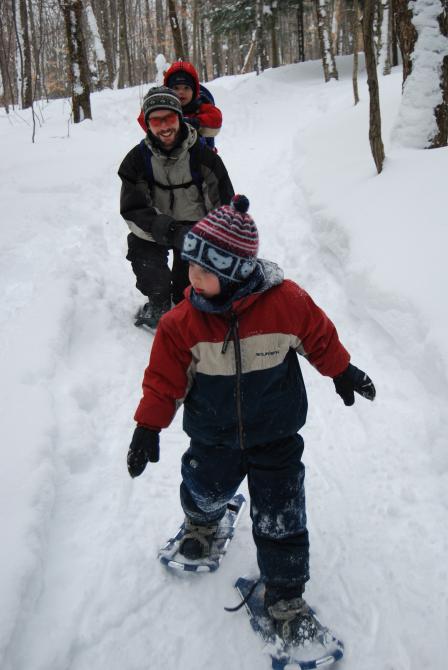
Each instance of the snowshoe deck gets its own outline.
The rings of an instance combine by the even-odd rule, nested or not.
[[[245,604],[253,630],[266,642],[266,649],[271,657],[273,670],[313,670],[329,666],[342,658],[344,649],[343,643],[335,637],[331,631],[320,623],[314,611],[319,630],[317,639],[309,644],[296,647],[288,647],[276,636],[271,619],[266,614],[264,608],[264,586],[261,582],[255,589]],[[239,577],[235,585],[242,599],[246,597],[256,581]]]
[[[245,503],[245,497],[241,494],[237,494],[228,503],[226,512],[219,525],[215,540],[213,542],[210,555],[206,558],[193,560],[185,557],[178,552],[180,543],[185,534],[185,525],[183,522],[174,538],[171,538],[167,543],[159,552],[158,556],[160,561],[168,568],[175,570],[194,572],[212,572],[218,569],[221,562],[234,535],[234,531],[241,516]]]

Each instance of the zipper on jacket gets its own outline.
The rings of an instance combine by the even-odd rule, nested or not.
[[[221,353],[225,354],[227,350],[230,339],[232,339],[234,343],[234,351],[236,367],[236,400],[238,423],[238,432],[240,448],[244,449],[243,431],[242,410],[241,385],[242,373],[242,363],[240,342],[238,326],[238,318],[236,313],[232,312],[231,314],[230,325],[224,340]]]

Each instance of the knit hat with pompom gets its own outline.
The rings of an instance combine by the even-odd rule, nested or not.
[[[191,262],[201,266],[219,277],[229,282],[240,283],[245,281],[253,271],[256,265],[258,250],[258,232],[254,221],[248,213],[249,201],[245,195],[235,195],[232,199],[231,204],[222,206],[210,212],[201,220],[194,225],[184,239],[182,255],[183,260]]]

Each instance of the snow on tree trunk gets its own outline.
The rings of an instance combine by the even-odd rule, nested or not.
[[[435,109],[435,114],[438,131],[430,144],[430,148],[437,148],[448,145],[448,55],[444,55],[440,75],[440,86],[442,94],[442,101]],[[448,39],[448,0],[442,0],[443,11],[438,18],[441,34]]]
[[[331,36],[329,3],[328,0],[315,0],[315,6],[317,18],[317,25],[322,57],[324,76],[326,82],[333,78],[338,80],[338,72],[337,70]]]
[[[73,118],[76,124],[87,118],[91,119],[90,92],[90,83],[82,21],[82,16],[83,8],[81,0],[60,0],[60,5],[64,17],[67,39],[69,64],[69,78],[72,90],[72,96]]]
[[[412,70],[412,55],[417,35],[412,19],[412,9],[413,3],[409,0],[393,0],[393,7],[395,18],[396,31],[403,62],[403,85]]]
[[[97,86],[99,90],[110,85],[108,68],[106,58],[105,50],[100,35],[94,11],[92,7],[91,0],[83,0],[84,4],[85,14],[87,20],[87,24],[90,32],[92,48],[92,53],[94,57],[95,69],[97,73]]]
[[[394,131],[394,139],[403,146],[418,148],[427,148],[437,146],[446,146],[446,121],[448,97],[447,85],[448,53],[448,35],[443,33],[443,16],[445,16],[445,29],[447,8],[444,0],[445,8],[439,0],[416,0],[413,4],[413,21],[417,34],[417,39],[412,57],[412,69],[404,84],[402,100]],[[441,122],[441,128],[437,125]]]

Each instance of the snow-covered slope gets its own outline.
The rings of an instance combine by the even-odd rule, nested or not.
[[[93,120],[67,130],[68,106],[62,101],[52,102],[41,111],[45,120],[32,146],[29,118],[23,111],[10,117],[0,112],[1,282],[0,333],[2,436],[2,466],[0,470],[0,665],[3,670],[176,670],[268,669],[270,665],[242,612],[230,615],[222,608],[237,601],[231,585],[239,574],[257,574],[248,513],[245,517],[218,574],[183,578],[168,574],[156,560],[157,550],[181,519],[178,497],[180,457],[188,442],[181,429],[181,412],[162,436],[162,458],[134,482],[126,475],[125,458],[152,338],[132,325],[131,318],[140,301],[126,256],[126,227],[118,214],[119,182],[116,173],[119,162],[141,136],[137,121],[139,89],[93,95]],[[302,284],[333,319],[356,364],[370,373],[379,393],[373,405],[361,399],[346,409],[328,380],[303,363],[310,401],[309,422],[304,430],[312,577],[306,597],[346,643],[345,670],[443,670],[447,656],[447,421],[448,319],[445,306],[446,190],[448,151],[416,152],[395,147],[389,139],[400,101],[401,73],[380,80],[387,159],[382,176],[376,175],[368,144],[368,98],[363,77],[361,105],[352,107],[350,59],[340,60],[341,81],[323,84],[319,63],[298,64],[262,74],[220,79],[210,85],[225,118],[218,145],[237,191],[247,194],[261,235],[261,255],[281,263],[287,275]]]

